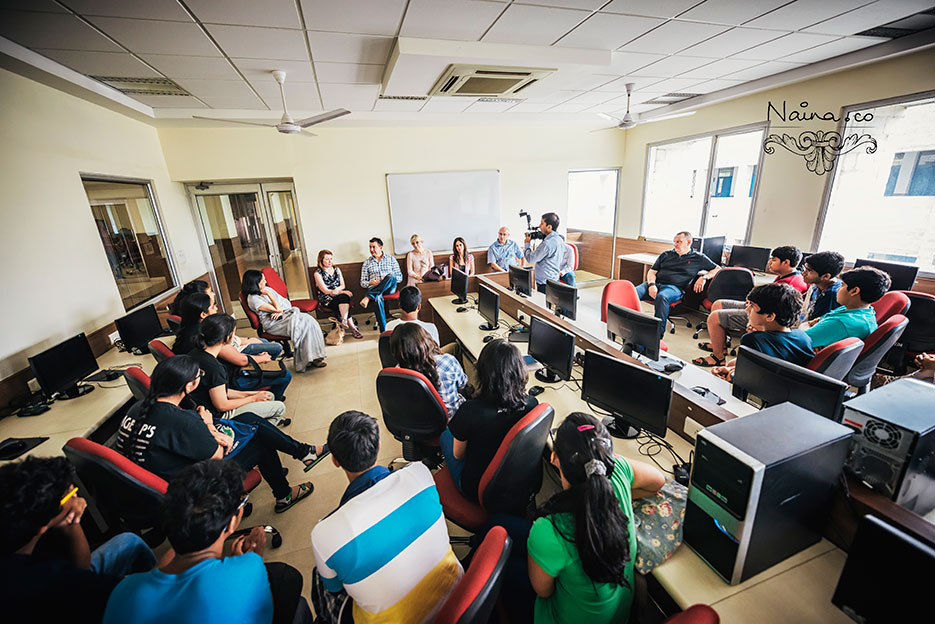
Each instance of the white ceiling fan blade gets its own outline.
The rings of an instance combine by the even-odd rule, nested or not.
[[[296,121],[295,125],[305,128],[331,120],[345,115],[350,114],[350,110],[343,109],[337,109],[308,118]]]
[[[231,123],[255,126],[264,127],[275,127],[275,124],[262,123],[241,121],[230,119],[211,118],[207,117],[197,116],[192,116],[193,119],[197,119],[215,121],[225,123]]]
[[[307,130],[303,130],[298,133],[299,134],[303,136],[310,137],[317,137],[318,135]]]

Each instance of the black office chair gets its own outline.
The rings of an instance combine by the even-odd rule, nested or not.
[[[385,368],[395,367],[397,362],[390,346],[390,339],[392,335],[392,329],[381,333],[378,340],[378,351],[382,367]]]
[[[422,461],[431,467],[437,466],[441,461],[439,436],[447,428],[448,420],[447,409],[436,389],[426,377],[417,371],[401,368],[392,367],[381,370],[376,381],[377,394],[386,427],[394,437],[402,443],[403,459],[407,461]]]

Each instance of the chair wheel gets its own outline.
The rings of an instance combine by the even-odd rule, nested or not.
[[[675,327],[673,326],[669,331],[670,334],[675,334]]]
[[[699,334],[698,332],[694,332],[692,338],[695,339],[695,340],[699,338]]]
[[[688,328],[692,328],[692,323],[690,321],[686,321],[686,327]]]
[[[737,352],[737,350],[736,348],[732,348],[729,355],[736,356]]]

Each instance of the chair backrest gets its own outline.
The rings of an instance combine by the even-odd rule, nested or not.
[[[886,353],[896,342],[900,337],[909,323],[908,318],[901,314],[895,314],[888,319],[865,339],[863,348],[846,378],[847,383],[858,388],[864,387],[868,384],[878,365]]]
[[[904,315],[909,319],[909,325],[903,335],[901,341],[909,353],[916,353],[929,352],[935,350],[935,295],[913,291],[904,291],[912,305]]]
[[[683,611],[672,616],[666,620],[663,624],[719,624],[720,621],[719,616],[715,610],[709,606],[704,604],[696,604],[689,607]]]
[[[512,547],[512,541],[503,526],[494,526],[487,534],[473,556],[470,565],[464,575],[446,599],[434,620],[434,624],[486,624],[489,620],[501,588],[504,570]]]
[[[719,300],[726,299],[743,301],[754,286],[754,277],[752,272],[748,269],[740,267],[724,267],[715,275],[708,287],[706,298],[713,303]]]
[[[178,315],[170,314],[166,317],[167,319],[167,323],[170,331],[176,334],[179,330],[181,325],[181,317]]]
[[[436,389],[426,377],[417,371],[395,367],[382,369],[378,375],[376,383],[377,393],[386,427],[397,439],[421,442],[433,441],[446,429],[448,421],[447,409]]]
[[[571,248],[572,252],[572,270],[577,270],[579,266],[579,251],[576,243],[566,242],[566,245]]]
[[[242,291],[240,291],[239,298],[243,309],[251,326],[255,330],[260,331],[261,327],[259,317],[256,312],[251,309],[247,303],[247,295]]]
[[[124,372],[124,377],[129,388],[135,399],[141,401],[145,399],[149,392],[150,386],[150,377],[141,369],[137,367],[128,367]]]
[[[516,423],[508,432],[493,459],[483,474],[478,487],[478,500],[488,513],[512,513],[522,515],[530,496],[540,488],[542,475],[542,455],[554,417],[554,410],[548,403],[540,403]]]
[[[878,300],[872,306],[875,312],[878,325],[881,324],[894,314],[900,314],[905,315],[909,309],[911,304],[909,297],[903,291],[889,291]]]
[[[601,309],[601,321],[606,323],[608,303],[614,303],[623,307],[636,311],[640,311],[641,309],[638,296],[633,283],[627,280],[614,280],[605,284],[602,294]]]
[[[806,365],[808,369],[842,381],[848,373],[859,356],[864,346],[863,341],[852,337],[835,342],[821,349]]]
[[[165,343],[158,339],[153,339],[148,344],[149,350],[158,363],[159,363],[175,355],[175,354]]]
[[[381,333],[378,339],[378,351],[382,367],[386,368],[394,367],[398,364],[390,346],[390,338],[392,335],[393,331],[389,330]]]
[[[274,289],[279,295],[289,300],[288,289],[285,283],[276,271],[272,267],[267,267],[261,270],[267,282],[267,285]]]

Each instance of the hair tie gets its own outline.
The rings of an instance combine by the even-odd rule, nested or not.
[[[606,476],[606,466],[600,459],[591,459],[584,465],[584,469],[586,477],[589,477],[594,474],[602,476]]]
[[[582,424],[584,425],[579,425],[577,428],[578,431],[581,432],[595,428],[594,425],[588,424]]]

